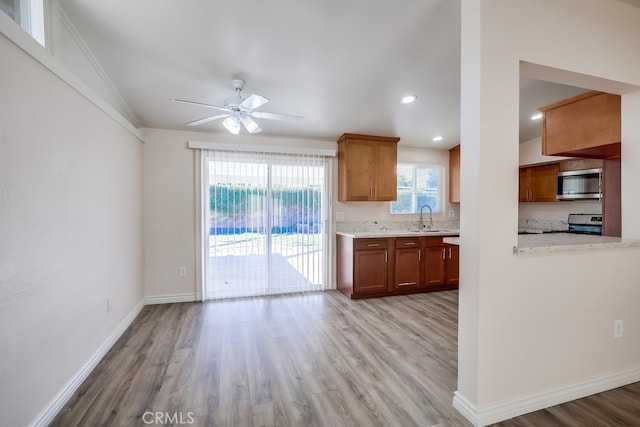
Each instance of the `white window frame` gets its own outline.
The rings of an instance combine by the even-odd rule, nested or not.
[[[433,214],[440,214],[444,212],[445,205],[444,194],[445,168],[443,165],[437,163],[421,162],[398,162],[397,166],[413,166],[413,175],[412,180],[413,184],[412,193],[412,212],[394,212],[394,207],[396,202],[390,202],[390,215],[414,215],[419,214],[420,208],[417,202],[417,197],[418,192],[416,188],[416,169],[419,167],[438,169],[439,173],[438,186],[436,191],[436,195],[438,202],[438,208],[433,210]],[[398,187],[398,192],[400,191]]]
[[[23,29],[29,34],[39,43],[43,46],[45,46],[45,21],[44,0],[16,0],[17,16],[15,17],[10,17]]]

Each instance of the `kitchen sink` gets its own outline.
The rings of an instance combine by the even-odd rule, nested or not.
[[[442,232],[446,232],[449,230],[441,229],[426,229],[420,230],[410,229],[409,232],[420,233],[433,233]]]

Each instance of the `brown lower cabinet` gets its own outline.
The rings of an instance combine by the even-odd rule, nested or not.
[[[351,298],[362,298],[444,290],[457,289],[458,285],[459,257],[459,246],[443,244],[442,237],[405,237],[375,238],[353,238],[337,234],[337,284],[340,291]]]

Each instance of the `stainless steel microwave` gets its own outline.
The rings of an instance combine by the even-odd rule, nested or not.
[[[558,172],[557,199],[562,200],[593,199],[601,199],[602,195],[602,168],[594,168],[594,169]]]

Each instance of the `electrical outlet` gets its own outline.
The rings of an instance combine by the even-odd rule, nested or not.
[[[112,303],[111,298],[107,298],[106,301],[106,305],[107,313],[110,313],[112,310]]]
[[[344,212],[340,211],[337,211],[336,214],[336,220],[340,221],[343,220],[344,220]]]
[[[623,320],[616,320],[614,323],[614,338],[618,338],[622,337],[623,333]]]
[[[187,275],[187,268],[185,267],[180,267],[179,270],[179,276],[183,277]]]
[[[455,218],[456,214],[455,216],[455,211],[453,210],[449,210],[448,215],[449,218]]]

